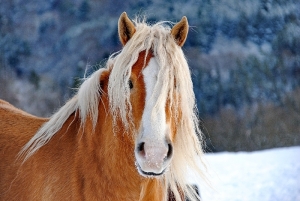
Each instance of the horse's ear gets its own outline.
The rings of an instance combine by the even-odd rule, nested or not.
[[[110,72],[108,70],[104,70],[101,74],[100,77],[100,89],[101,87],[100,92],[101,95],[102,93],[102,92],[107,90],[108,82],[108,80]]]
[[[181,21],[174,25],[174,26],[171,31],[171,33],[175,40],[177,44],[181,47],[183,46],[186,40],[188,32],[189,27],[187,18],[185,16],[183,17],[182,17]]]
[[[136,31],[135,27],[133,23],[128,17],[126,13],[127,12],[123,12],[120,17],[118,23],[118,27],[119,37],[122,44],[124,45],[128,42],[135,32]]]

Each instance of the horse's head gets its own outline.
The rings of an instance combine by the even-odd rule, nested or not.
[[[109,80],[109,91],[112,110],[121,113],[121,119],[125,122],[134,127],[134,137],[136,165],[140,174],[144,176],[158,176],[163,174],[170,164],[173,154],[174,140],[177,132],[176,127],[180,113],[178,97],[176,94],[177,81],[173,71],[177,69],[168,69],[167,63],[161,60],[168,61],[170,55],[166,54],[169,50],[162,51],[158,48],[179,48],[184,44],[188,30],[188,25],[186,17],[183,17],[181,21],[170,30],[160,36],[158,31],[147,26],[137,28],[124,12],[119,19],[119,36],[121,41],[124,46],[122,51],[116,58]],[[137,33],[143,31],[150,36],[144,39]],[[123,109],[119,102],[115,102],[116,99],[123,99]],[[124,88],[124,93],[116,92],[117,88]],[[132,50],[139,52],[135,56]],[[121,77],[116,74],[123,74]],[[160,53],[165,55],[158,56]],[[166,46],[166,43],[172,43]]]

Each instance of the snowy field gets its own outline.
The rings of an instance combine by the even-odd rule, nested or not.
[[[233,153],[227,152],[210,154],[206,154],[205,158],[207,165],[207,177],[210,181],[211,187],[202,183],[197,183],[200,188],[200,193],[203,201],[300,201],[300,145],[299,147],[279,148],[261,151],[251,152],[243,152]]]

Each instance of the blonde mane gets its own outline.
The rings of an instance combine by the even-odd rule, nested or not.
[[[156,103],[153,113],[157,107],[158,109],[160,104],[165,104],[165,99],[175,91],[178,97],[174,100],[170,98],[170,104],[174,108],[180,108],[181,116],[181,120],[178,124],[178,132],[174,143],[174,157],[169,171],[165,173],[164,179],[165,185],[171,188],[175,195],[178,201],[180,197],[178,187],[186,193],[190,199],[194,200],[196,195],[185,185],[189,183],[186,179],[186,173],[193,170],[203,177],[204,176],[199,168],[199,162],[201,161],[202,149],[202,137],[197,116],[197,111],[194,92],[189,68],[181,48],[175,42],[170,33],[171,29],[162,23],[158,23],[152,26],[149,26],[143,22],[141,23],[136,20],[135,23],[136,31],[132,38],[128,42],[116,59],[110,75],[108,92],[109,96],[111,112],[120,115],[123,122],[126,124],[128,123],[127,117],[130,112],[130,91],[126,83],[129,79],[131,72],[131,68],[138,58],[140,52],[144,50],[152,52],[158,63],[160,68],[157,81],[155,85],[155,91],[159,91],[160,95]],[[179,111],[173,111],[176,116]]]
[[[170,28],[163,23],[159,23],[149,26],[146,23],[135,20],[136,32],[124,47],[122,51],[110,57],[105,68],[101,68],[84,81],[78,91],[77,95],[70,100],[44,124],[31,140],[24,146],[20,154],[27,159],[50,140],[62,127],[71,114],[79,110],[82,126],[89,114],[92,119],[93,125],[96,126],[98,115],[98,105],[101,100],[99,79],[103,71],[110,69],[110,73],[108,85],[108,94],[110,106],[110,111],[114,117],[118,116],[123,122],[126,128],[132,123],[128,117],[131,111],[130,96],[130,90],[127,84],[131,73],[131,69],[137,60],[140,52],[145,50],[147,55],[151,51],[158,63],[160,68],[155,89],[160,95],[156,102],[153,113],[160,104],[165,104],[165,99],[173,94],[177,94],[175,99],[170,98],[170,104],[172,108],[180,108],[172,115],[180,116],[180,120],[177,124],[177,130],[176,139],[174,139],[174,156],[169,171],[166,172],[162,178],[162,182],[174,192],[176,200],[180,200],[180,194],[178,188],[186,193],[191,200],[195,200],[196,196],[191,188],[186,186],[189,183],[186,175],[192,170],[202,176],[202,172],[199,167],[199,162],[201,161],[202,149],[202,137],[197,116],[197,111],[190,72],[188,65],[181,48],[176,43],[170,33]]]

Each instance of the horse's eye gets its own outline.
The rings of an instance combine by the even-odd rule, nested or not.
[[[129,88],[132,89],[133,88],[133,84],[131,80],[129,80]]]

